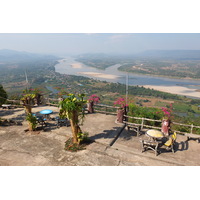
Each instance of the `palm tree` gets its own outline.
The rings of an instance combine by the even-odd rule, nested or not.
[[[83,108],[87,101],[83,99],[85,96],[84,94],[80,94],[76,96],[74,95],[76,94],[69,94],[68,97],[63,100],[59,103],[60,108],[60,112],[59,114],[61,118],[65,118],[67,117],[70,121],[72,132],[73,139],[73,143],[79,144],[78,135],[78,134],[82,133],[80,126],[79,128],[79,123],[80,119],[83,119],[84,115]]]

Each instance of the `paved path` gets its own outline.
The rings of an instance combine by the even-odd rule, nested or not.
[[[140,137],[144,137],[144,135],[137,137],[135,132],[124,129],[112,147],[110,144],[116,137],[120,131],[123,125],[115,123],[115,116],[94,113],[86,115],[82,128],[82,130],[88,132],[91,139],[96,141],[87,146],[86,150],[84,150],[77,152],[69,152],[64,150],[65,141],[71,136],[71,127],[63,127],[57,128],[54,121],[49,121],[47,127],[44,131],[36,132],[33,134],[24,131],[27,127],[27,122],[23,121],[23,126],[8,126],[4,127],[0,126],[0,165],[23,166],[102,166],[169,166],[188,165],[186,166],[200,165],[200,155],[199,157],[200,144],[194,141],[187,142],[185,136],[178,135],[177,142],[176,153],[166,152],[157,156],[151,151],[141,153],[141,145],[139,141]],[[6,118],[13,119],[24,119],[24,111],[21,109],[15,109],[6,114]],[[52,117],[58,116],[58,108],[54,107],[38,107],[33,109],[33,112],[38,112],[43,109],[51,109],[54,111]],[[0,117],[5,114],[6,111],[0,110]]]

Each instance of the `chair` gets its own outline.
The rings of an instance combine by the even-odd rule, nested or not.
[[[167,141],[163,144],[166,148],[166,150],[171,150],[174,154],[175,150],[174,152],[174,146],[177,136],[175,131],[174,134],[170,136],[169,137]]]
[[[35,116],[39,125],[42,125],[42,129],[44,125],[45,127],[46,125],[46,118],[44,118],[41,116],[37,116],[37,115],[33,113],[32,115]]]
[[[44,118],[41,116],[36,116],[36,117],[38,124],[42,125],[42,129],[44,125],[45,127],[46,125],[46,118]]]
[[[158,141],[146,140],[141,140],[142,146],[142,153],[147,150],[150,149],[154,151],[156,156],[159,154],[158,147],[159,149],[160,143]]]
[[[57,120],[57,128],[58,128],[62,126],[63,126],[63,125],[68,127],[70,124],[69,120],[67,118],[63,119],[62,119],[58,117],[54,118]]]

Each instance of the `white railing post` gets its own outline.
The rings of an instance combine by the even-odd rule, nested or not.
[[[142,118],[141,130],[142,128],[143,130],[144,122],[144,118]]]
[[[191,124],[191,135],[193,131],[193,124]]]

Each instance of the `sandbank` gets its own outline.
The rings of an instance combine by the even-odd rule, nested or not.
[[[79,63],[74,63],[70,65],[72,66],[72,68],[78,69],[82,68],[82,65]]]
[[[200,98],[200,92],[197,91],[197,89],[194,89],[181,86],[160,86],[148,85],[144,85],[145,88],[148,88],[160,91],[169,93],[174,94],[186,96],[191,97]]]
[[[114,79],[119,78],[119,76],[108,74],[101,73],[87,72],[80,72],[77,74],[82,74],[94,77],[108,79]]]

